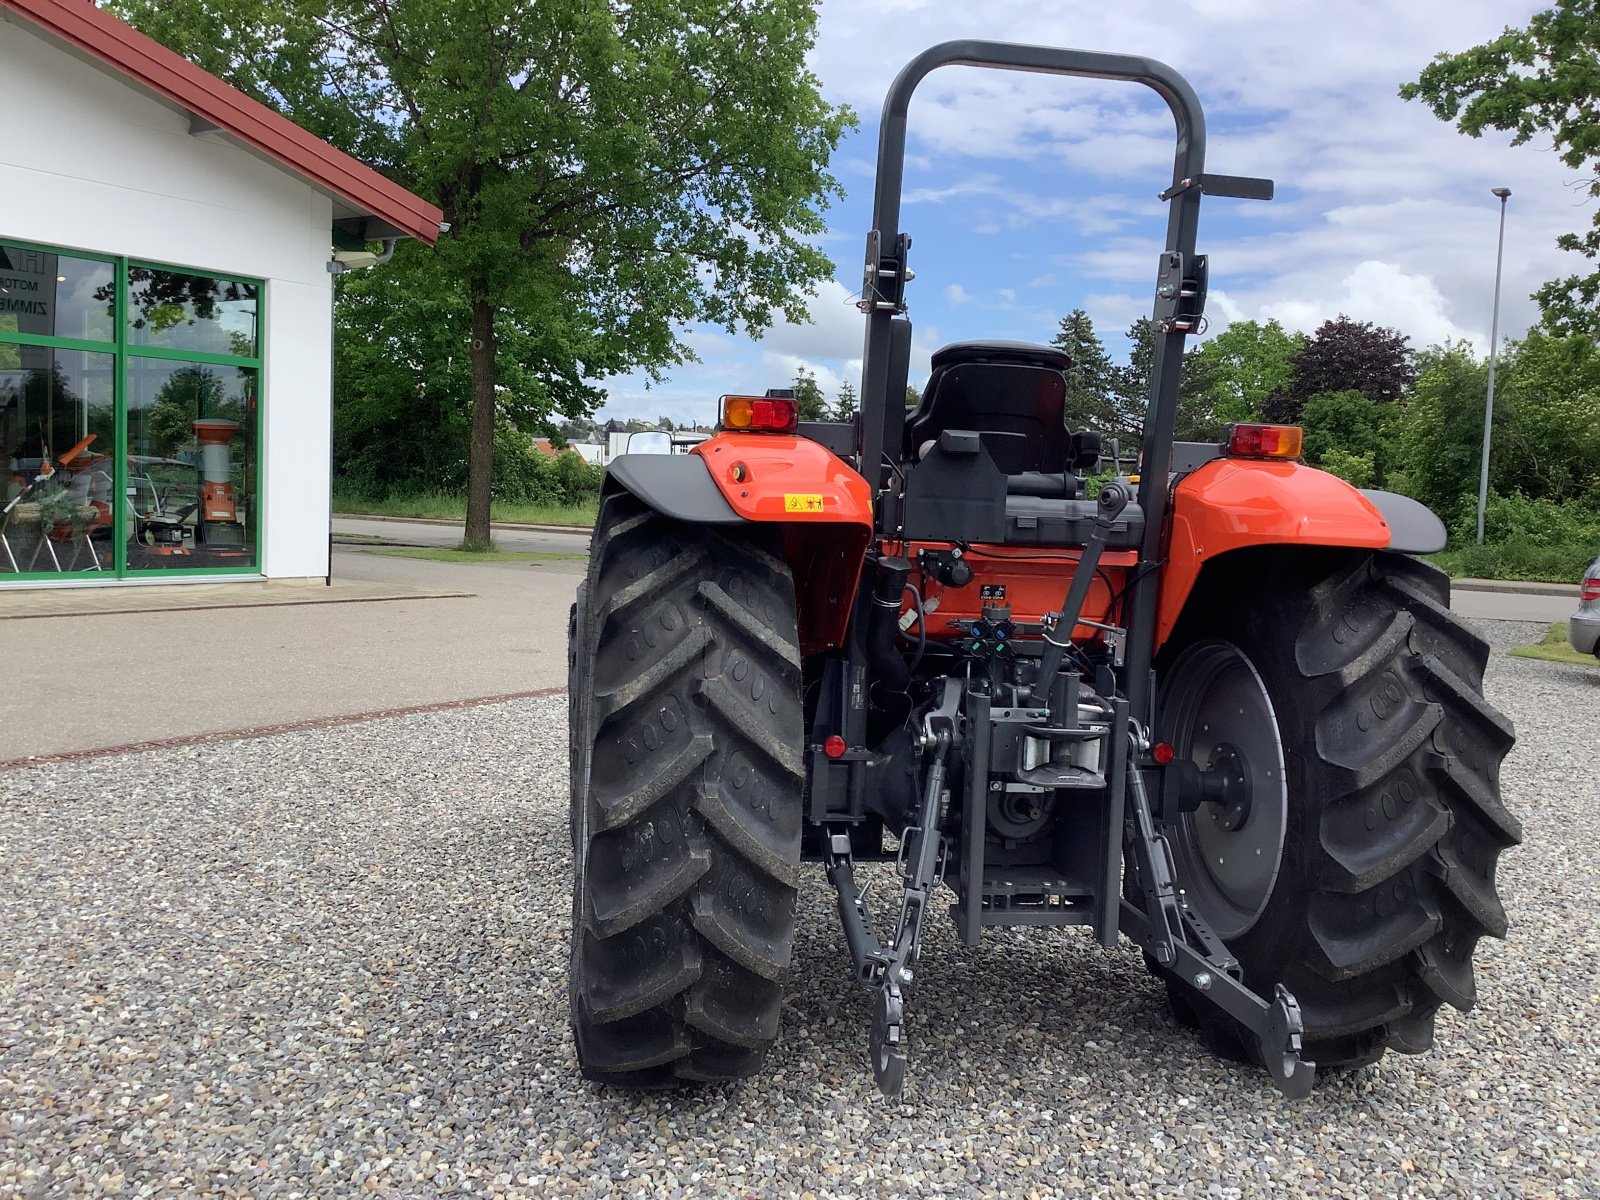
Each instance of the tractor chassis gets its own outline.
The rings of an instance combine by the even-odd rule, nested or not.
[[[870,1058],[875,1080],[886,1096],[897,1097],[903,1089],[907,1061],[906,996],[920,953],[924,921],[933,891],[948,881],[959,899],[948,909],[964,944],[977,944],[984,926],[1093,924],[1102,945],[1114,946],[1119,928],[1158,963],[1191,982],[1201,1000],[1217,1007],[1249,1034],[1278,1091],[1293,1099],[1310,1094],[1316,1065],[1301,1058],[1302,1021],[1297,1001],[1280,983],[1269,1001],[1244,984],[1237,962],[1176,887],[1170,849],[1156,822],[1139,762],[1148,754],[1151,740],[1120,697],[1107,702],[1110,730],[1125,733],[1104,738],[1111,755],[1106,767],[1108,826],[1122,825],[1121,838],[1107,838],[1106,861],[1090,912],[1065,902],[1059,907],[1001,907],[993,902],[993,880],[985,879],[984,825],[991,787],[1006,786],[987,769],[994,741],[1017,722],[1047,722],[1049,709],[994,709],[982,681],[946,679],[941,703],[924,716],[917,749],[924,761],[914,822],[904,830],[895,864],[901,887],[897,918],[887,939],[880,938],[854,871],[851,835],[845,825],[824,825],[823,856],[858,981],[878,991],[870,1034]],[[939,833],[952,755],[981,766],[965,772],[960,862],[951,864],[949,842]],[[1142,895],[1116,901],[1124,849],[1134,857]]]

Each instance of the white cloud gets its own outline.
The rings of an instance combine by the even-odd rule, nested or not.
[[[806,361],[819,361],[843,358],[861,353],[864,337],[864,319],[855,306],[856,294],[835,280],[828,280],[819,285],[816,295],[808,300],[810,323],[794,323],[780,318],[760,338],[760,349]]]
[[[1548,5],[1548,0],[1357,0],[1332,8],[1264,0],[1215,0],[1176,23],[1170,6],[1024,0],[823,0],[812,66],[830,100],[855,105],[864,126],[833,164],[851,193],[831,210],[828,246],[846,283],[825,283],[811,303],[813,325],[778,324],[762,341],[695,335],[704,362],[675,371],[666,385],[646,390],[636,378],[617,381],[612,394],[638,412],[705,411],[720,391],[783,384],[804,361],[829,391],[858,373],[865,322],[852,305],[861,236],[868,224],[878,108],[898,68],[937,39],[971,37],[1155,55],[1187,75],[1207,108],[1208,170],[1274,177],[1280,198],[1269,204],[1206,199],[1198,248],[1211,257],[1210,332],[1238,319],[1277,319],[1308,329],[1339,313],[1398,328],[1418,346],[1461,336],[1487,346],[1498,208],[1487,189],[1510,186],[1501,334],[1518,337],[1537,314],[1529,295],[1541,282],[1582,265],[1553,247],[1557,234],[1586,226],[1589,214],[1568,189],[1574,175],[1537,144],[1511,149],[1504,134],[1468,139],[1396,91],[1437,53],[1482,43]],[[912,381],[926,377],[928,354],[943,341],[980,337],[1047,338],[1066,311],[1084,306],[1115,357],[1132,318],[1148,314],[1167,209],[1154,199],[1170,167],[1172,123],[1164,104],[1146,88],[950,67],[932,72],[911,101],[904,215],[920,280],[910,292],[915,329]]]
[[[1332,316],[1341,314],[1405,332],[1416,348],[1463,339],[1473,341],[1480,351],[1487,352],[1487,331],[1462,329],[1447,315],[1448,303],[1433,280],[1425,276],[1405,273],[1393,264],[1379,261],[1364,261],[1343,278],[1338,290],[1310,297],[1290,297],[1261,304],[1257,310],[1263,319],[1275,318],[1287,328],[1311,332]]]

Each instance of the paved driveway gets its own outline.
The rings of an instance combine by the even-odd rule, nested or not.
[[[564,687],[566,614],[585,564],[581,561],[462,565],[383,557],[340,546],[334,554],[336,576],[473,593],[463,598],[117,614],[0,621],[0,658],[5,664],[7,702],[0,726],[0,761],[190,735]]]

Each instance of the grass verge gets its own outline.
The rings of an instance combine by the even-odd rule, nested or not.
[[[1506,652],[1513,656],[1600,668],[1600,662],[1592,655],[1584,655],[1573,649],[1567,642],[1566,626],[1563,621],[1552,624],[1546,637],[1540,642],[1529,646],[1514,648]]]
[[[443,493],[418,493],[375,500],[357,495],[335,492],[332,511],[342,514],[421,518],[465,521],[465,497]],[[491,521],[509,523],[591,526],[596,518],[597,503],[572,506],[496,502],[491,509]]]
[[[457,548],[431,547],[362,547],[362,553],[453,563],[498,563],[584,560],[587,555],[579,554],[521,551],[470,551]]]
[[[1562,547],[1545,547],[1514,543],[1471,545],[1449,549],[1430,556],[1428,560],[1454,577],[1561,583],[1576,586],[1582,579],[1586,568],[1593,556],[1593,547],[1585,543]]]

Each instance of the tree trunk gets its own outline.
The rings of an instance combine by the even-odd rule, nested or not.
[[[486,550],[491,547],[490,519],[494,460],[496,357],[493,305],[481,296],[472,299],[472,338],[470,352],[472,395],[469,447],[467,508],[463,549]]]

